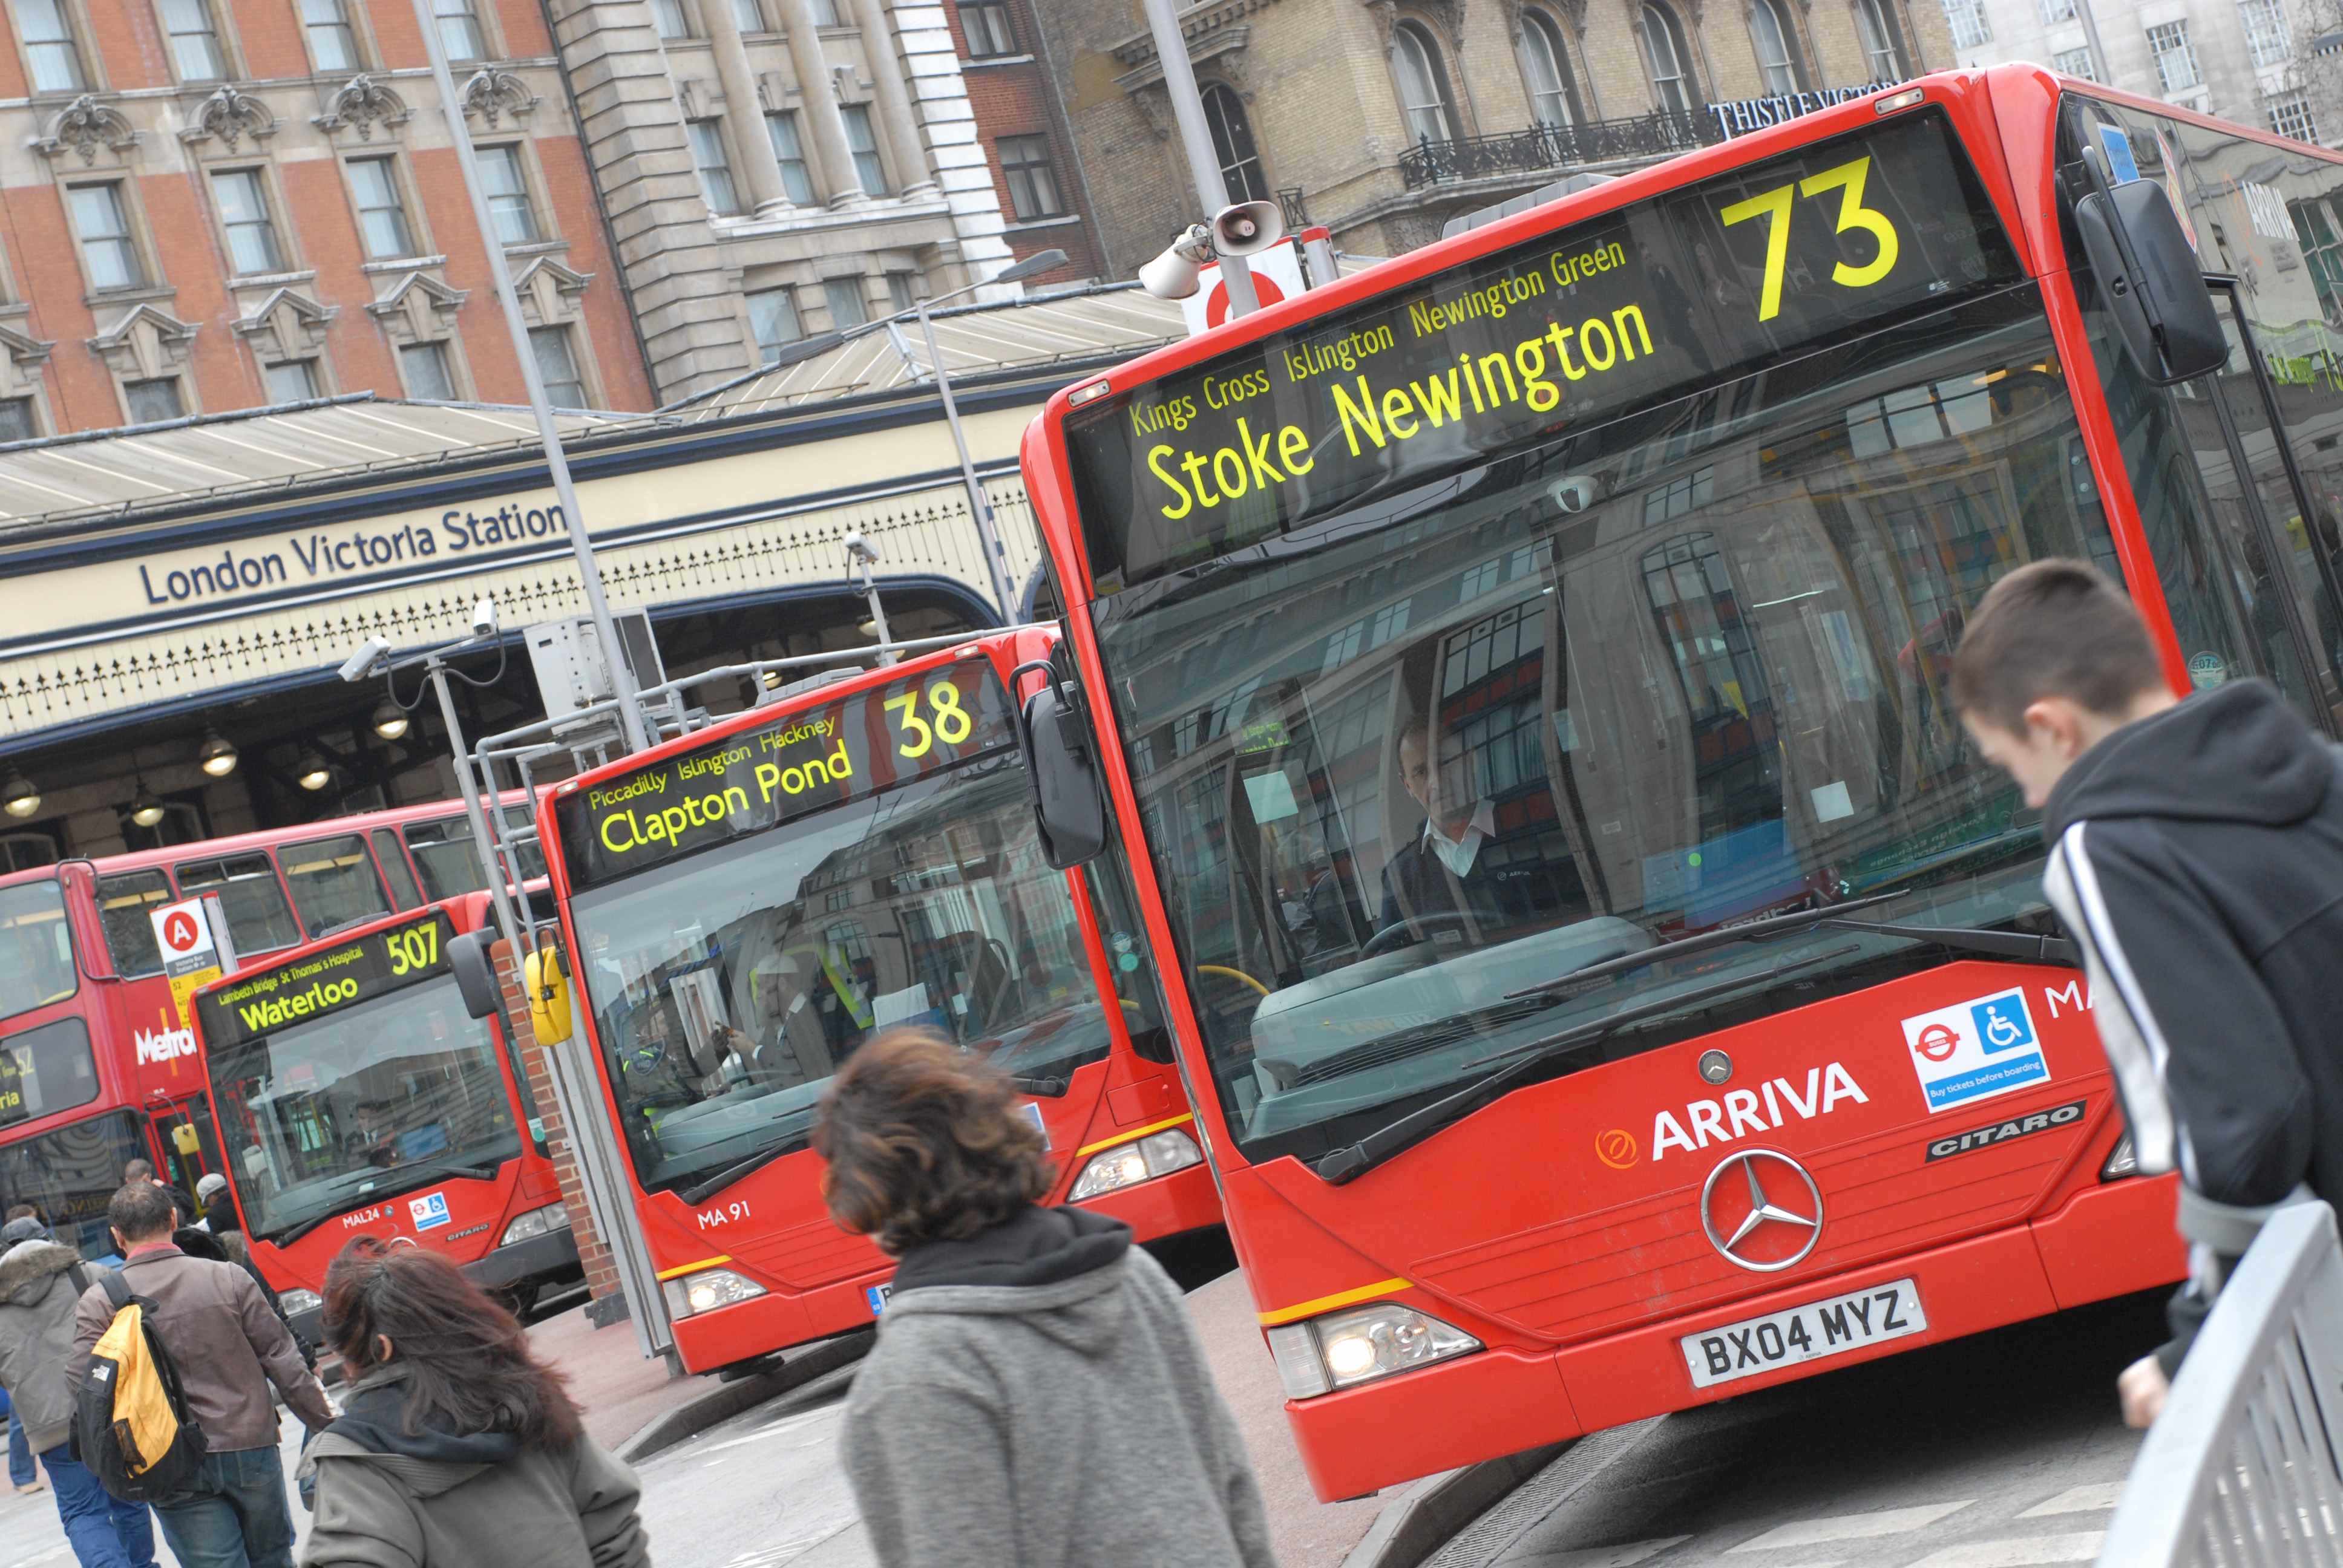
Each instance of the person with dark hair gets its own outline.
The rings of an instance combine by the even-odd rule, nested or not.
[[[110,1199],[106,1215],[125,1260],[120,1271],[134,1292],[153,1304],[146,1319],[178,1368],[190,1411],[208,1446],[193,1486],[154,1505],[157,1522],[181,1568],[291,1568],[294,1539],[271,1386],[307,1427],[324,1427],[334,1418],[331,1408],[282,1320],[272,1312],[261,1286],[235,1264],[189,1255],[175,1241],[175,1210],[168,1191],[149,1181],[132,1180]],[[93,1347],[113,1320],[114,1310],[102,1284],[95,1284],[79,1298],[75,1314],[75,1359],[67,1376],[77,1386]]]
[[[149,1182],[168,1192],[177,1215],[176,1224],[184,1226],[196,1222],[199,1211],[195,1199],[186,1191],[165,1181],[158,1176],[152,1162],[144,1159],[135,1159],[126,1162],[124,1169],[124,1181],[126,1184],[133,1182]]]
[[[311,1443],[300,1464],[300,1477],[315,1483],[315,1520],[301,1558],[304,1568],[462,1568],[474,1563],[507,1568],[645,1568],[649,1543],[638,1513],[640,1486],[635,1474],[587,1434],[559,1374],[536,1359],[519,1323],[439,1255],[362,1235],[343,1251],[327,1270],[324,1312],[328,1339],[352,1375],[344,1414]]]
[[[928,1029],[884,1030],[849,1059],[825,1093],[813,1142],[826,1161],[827,1205],[842,1230],[870,1235],[898,1264],[876,1345],[857,1373],[841,1440],[850,1481],[879,1561],[889,1568],[941,1568],[973,1563],[1019,1563],[1020,1568],[1262,1568],[1273,1563],[1263,1503],[1232,1415],[1215,1390],[1180,1292],[1121,1221],[1091,1210],[1038,1207],[1053,1181],[1044,1141],[1003,1073]]]
[[[120,1503],[108,1496],[96,1476],[75,1458],[70,1442],[74,1399],[66,1371],[74,1341],[76,1302],[83,1282],[103,1278],[107,1271],[85,1263],[73,1248],[54,1242],[35,1217],[12,1219],[0,1232],[0,1385],[9,1392],[13,1423],[21,1423],[26,1441],[47,1473],[61,1524],[81,1568],[150,1568],[155,1560],[152,1521],[145,1505]]]
[[[1482,852],[1497,832],[1493,803],[1465,790],[1458,781],[1463,767],[1441,768],[1428,722],[1417,718],[1403,726],[1397,743],[1402,785],[1426,814],[1420,832],[1399,849],[1383,867],[1376,935],[1403,925],[1422,940],[1467,916],[1483,929],[1510,924],[1489,859]]]
[[[2181,700],[2171,688],[2147,625],[2118,587],[2085,562],[2041,559],[2005,576],[1980,599],[1953,662],[1950,696],[1980,753],[2016,779],[2051,847],[2044,890],[2081,951],[2095,999],[2091,1013],[2114,1070],[2140,1171],[2181,1172],[2183,1228],[2192,1240],[2190,1280],[2170,1306],[2173,1339],[2118,1380],[2126,1417],[2135,1427],[2151,1423],[2239,1245],[2212,1241],[2211,1212],[2194,1200],[2253,1210],[2308,1191],[2343,1206],[2343,1058],[2332,1029],[2334,954],[2343,950],[2343,762],[2265,681],[2232,681]]]

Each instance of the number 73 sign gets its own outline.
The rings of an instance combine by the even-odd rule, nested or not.
[[[1873,166],[1868,154],[1797,181],[1764,191],[1720,209],[1720,222],[1728,226],[1760,218],[1766,220],[1766,251],[1757,319],[1763,323],[1778,316],[1790,246],[1794,202],[1796,197],[1821,199],[1835,189],[1839,194],[1835,220],[1836,233],[1866,232],[1876,245],[1874,259],[1859,266],[1838,259],[1831,270],[1832,282],[1847,288],[1864,288],[1877,283],[1892,273],[1900,254],[1900,236],[1887,214],[1864,205],[1865,185]]]

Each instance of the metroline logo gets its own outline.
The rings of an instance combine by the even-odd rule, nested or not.
[[[139,1030],[135,1033],[136,1059],[139,1064],[162,1064],[185,1057],[195,1057],[197,1050],[193,1031],[184,1028],[166,1030]]]
[[[1802,1094],[1788,1079],[1778,1077],[1765,1081],[1756,1089],[1733,1090],[1720,1099],[1690,1101],[1682,1119],[1664,1110],[1656,1115],[1651,1142],[1653,1162],[1658,1163],[1671,1148],[1689,1152],[1781,1128],[1791,1117],[1805,1121],[1829,1114],[1843,1100],[1867,1104],[1868,1097],[1842,1063],[1835,1061],[1809,1070]]]

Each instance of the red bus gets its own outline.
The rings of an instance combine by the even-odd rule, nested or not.
[[[226,1170],[193,1035],[175,1008],[149,918],[152,909],[184,898],[217,895],[240,962],[283,950],[353,922],[455,897],[487,885],[461,807],[444,802],[40,868],[0,878],[0,1204],[29,1203],[89,1257],[111,1252],[103,1211],[128,1160],[146,1158],[174,1185],[191,1193],[201,1174]],[[504,809],[526,815],[526,802],[517,795]]]
[[[1027,434],[1022,467],[1065,602],[1064,680],[1033,711],[1041,799],[1095,764],[1133,876],[1231,1229],[1318,1493],[1332,1498],[2178,1278],[2170,1187],[2134,1170],[2086,987],[2042,899],[2039,820],[1963,738],[1943,685],[1964,612],[2006,569],[2050,554],[2101,562],[2148,613],[2177,684],[2266,676],[2332,731],[2343,650],[2335,504],[2343,486],[2343,163],[2317,150],[2016,65],[1922,78],[1493,220],[1060,392]],[[1072,812],[1044,829],[1076,859],[1082,834]]]
[[[193,1010],[212,1109],[226,1148],[225,1171],[255,1257],[292,1317],[315,1339],[327,1266],[356,1233],[442,1251],[477,1282],[525,1311],[543,1287],[581,1278],[578,1254],[554,1167],[537,1146],[524,1081],[499,1015],[478,1020],[468,1014],[453,970],[454,938],[483,926],[489,900],[484,891],[381,919],[244,967],[196,992]]]
[[[701,1372],[870,1323],[883,1306],[893,1265],[868,1240],[840,1232],[827,1215],[809,1134],[828,1079],[871,1030],[893,1023],[924,1023],[989,1056],[1015,1077],[1061,1167],[1054,1200],[1095,1204],[1155,1243],[1219,1226],[1219,1205],[1176,1071],[1139,927],[1108,869],[1073,877],[1051,869],[1040,848],[1006,691],[1017,663],[1048,657],[1047,632],[999,632],[900,662],[817,679],[702,730],[553,787],[540,808],[540,836],[562,912],[576,1020],[594,1057],[682,1364]]]

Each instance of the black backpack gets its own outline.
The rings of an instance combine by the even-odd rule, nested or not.
[[[113,1497],[125,1503],[152,1503],[190,1488],[208,1451],[206,1436],[188,1406],[178,1368],[152,1322],[153,1302],[134,1293],[126,1279],[116,1271],[103,1281],[114,1318],[91,1352],[75,1404],[70,1438],[70,1456],[88,1469]]]

